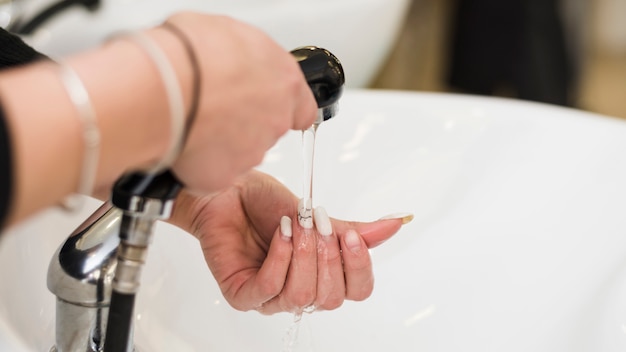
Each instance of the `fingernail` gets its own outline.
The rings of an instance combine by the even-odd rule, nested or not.
[[[354,230],[351,229],[346,232],[345,238],[344,240],[346,245],[350,251],[356,254],[357,253],[361,250],[361,246],[360,235]]]
[[[329,217],[327,213],[324,208],[320,206],[315,208],[314,213],[314,218],[316,227],[319,233],[324,236],[330,236],[333,232],[332,225]]]
[[[307,199],[300,199],[298,206],[298,221],[301,226],[306,229],[313,229],[313,221],[312,210],[311,199],[309,198]]]
[[[410,213],[393,213],[380,218],[379,220],[396,219],[401,219],[402,221],[402,225],[407,224],[413,220],[414,219],[414,215]]]
[[[280,230],[282,235],[286,238],[291,238],[292,236],[292,223],[291,219],[287,216],[282,216],[280,222]]]

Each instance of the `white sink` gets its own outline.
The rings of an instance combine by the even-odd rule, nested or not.
[[[367,351],[476,352],[495,351],[544,352],[622,352],[626,346],[626,122],[569,109],[509,100],[455,95],[347,90],[338,117],[323,124],[318,132],[314,199],[336,217],[370,221],[388,213],[410,211],[416,218],[385,244],[372,251],[377,282],[372,297],[362,303],[348,302],[338,310],[304,315],[295,351]],[[254,312],[241,313],[231,309],[224,301],[203,260],[199,246],[192,237],[168,225],[161,224],[150,252],[137,308],[136,343],[146,351],[280,351],[294,317],[286,313],[268,317]],[[7,351],[47,351],[53,343],[54,298],[45,287],[48,261],[61,241],[98,205],[91,200],[87,209],[71,216],[52,210],[6,234],[0,249],[0,347],[5,343]],[[300,194],[300,138],[294,131],[278,143],[260,168],[281,178],[295,193]]]
[[[225,14],[253,24],[264,30],[286,49],[290,50],[303,45],[315,45],[324,47],[340,57],[346,71],[346,86],[351,87],[365,87],[383,63],[394,42],[410,4],[409,0],[227,0],[105,0],[98,11],[92,15],[82,8],[74,8],[54,19],[29,38],[29,42],[41,51],[55,57],[93,46],[116,32],[159,24],[171,13],[186,9],[212,13]],[[32,0],[25,2],[28,19],[45,5],[58,0]]]

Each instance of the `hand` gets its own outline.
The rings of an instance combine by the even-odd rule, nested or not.
[[[261,162],[265,152],[289,129],[306,129],[313,123],[317,112],[317,105],[300,69],[294,57],[258,29],[227,17],[187,13],[172,16],[168,21],[178,27],[190,38],[200,62],[201,95],[198,113],[183,153],[174,166],[174,172],[189,188],[212,192],[230,185],[235,178]]]
[[[323,237],[316,229],[304,230],[297,222],[297,197],[272,177],[253,170],[238,181],[231,187],[217,194],[201,198],[188,193],[182,194],[177,203],[171,222],[193,234],[199,239],[207,262],[227,301],[238,310],[257,310],[264,314],[271,314],[284,311],[297,312],[312,306],[319,310],[328,310],[338,308],[346,300],[364,300],[371,294],[373,287],[373,277],[371,260],[368,249],[380,244],[397,232],[404,222],[401,218],[382,220],[371,223],[350,222],[326,218],[332,225],[332,234]]]

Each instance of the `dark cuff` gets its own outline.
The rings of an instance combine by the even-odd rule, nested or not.
[[[9,212],[9,205],[11,201],[13,185],[12,164],[8,127],[5,120],[3,111],[0,106],[0,233],[5,223]]]
[[[0,69],[16,66],[33,62],[34,61],[47,58],[46,56],[36,51],[28,45],[19,37],[6,31],[0,27]]]

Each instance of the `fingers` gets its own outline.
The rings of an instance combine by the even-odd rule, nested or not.
[[[313,213],[315,229],[306,229],[299,225],[296,219],[290,219],[289,226],[292,233],[292,250],[289,264],[282,263],[277,265],[281,270],[268,265],[262,268],[263,274],[259,273],[257,284],[265,286],[258,290],[255,297],[258,302],[265,298],[264,304],[256,309],[264,314],[273,314],[279,312],[296,312],[309,311],[311,307],[317,310],[332,310],[341,306],[344,300],[362,301],[370,296],[373,291],[374,277],[369,249],[383,242],[395,234],[402,225],[410,220],[411,216],[397,216],[389,217],[370,223],[348,222],[330,219],[323,207],[317,207]],[[287,253],[273,257],[287,259]],[[280,279],[270,277],[270,275],[279,275]],[[270,248],[270,254],[274,253],[274,249]],[[284,219],[280,224],[286,226]],[[286,228],[283,233],[289,232]]]
[[[332,228],[331,222],[324,208],[319,207],[314,210],[314,220],[319,234],[318,239],[318,262],[317,295],[314,304],[317,310],[332,310],[340,307],[345,299],[345,288],[344,271],[340,249],[339,241]]]
[[[260,29],[228,17],[185,13],[171,16],[168,23],[174,23],[186,33],[198,57],[203,57],[215,52],[221,52],[212,60],[200,60],[199,79],[202,87],[196,117],[184,149],[175,164],[175,172],[188,187],[207,192],[218,191],[230,185],[235,178],[260,163],[265,152],[289,129],[302,130],[311,127],[317,115],[317,104],[300,68],[294,57]],[[221,172],[212,172],[218,166]]]
[[[255,309],[263,312],[264,305],[280,294],[285,284],[292,257],[292,226],[290,217],[282,216],[279,228],[276,230],[271,242],[267,256],[253,280],[247,280],[236,295],[236,302],[247,302],[246,305],[239,305],[232,303],[235,308],[242,310],[248,310]],[[274,312],[270,312],[266,314],[271,314]]]
[[[294,108],[294,117],[292,129],[297,130],[304,130],[310,127],[315,121],[317,114],[317,105],[312,92],[305,80],[301,80],[296,87],[297,99],[295,100],[296,104]]]
[[[341,251],[343,271],[343,276],[345,280],[345,299],[360,301],[369,297],[373,291],[374,279],[369,249],[379,245],[387,240],[399,230],[401,226],[413,220],[413,215],[404,213],[386,216],[377,221],[369,223],[353,222],[334,220],[328,226],[319,220],[324,218],[316,215],[315,220],[318,230],[330,227],[334,228],[333,236],[338,237]]]
[[[399,213],[386,216],[374,222],[350,222],[337,220],[333,220],[333,225],[338,233],[344,233],[350,229],[356,230],[363,238],[368,248],[373,248],[385,242],[397,232],[405,224],[409,223],[413,219],[413,215],[408,213]]]
[[[272,314],[283,311],[292,312],[302,311],[306,307],[311,306],[315,301],[317,294],[317,239],[314,231],[300,227],[297,222],[291,219],[292,241],[292,256],[285,283],[281,293],[263,305],[263,309],[259,310],[262,314]]]
[[[282,292],[277,296],[263,304],[262,309],[256,309],[265,314],[271,314],[284,311],[293,312],[300,312],[311,309],[320,310],[331,310],[340,307],[345,299],[345,285],[344,272],[338,237],[333,232],[331,221],[326,212],[323,208],[316,208],[314,214],[316,229],[305,229],[296,221],[292,219],[292,238],[293,248],[291,261]]]
[[[363,300],[369,297],[373,290],[374,279],[371,258],[367,246],[361,235],[353,229],[349,229],[341,237],[341,245],[344,265],[346,288],[346,299],[357,301]]]

